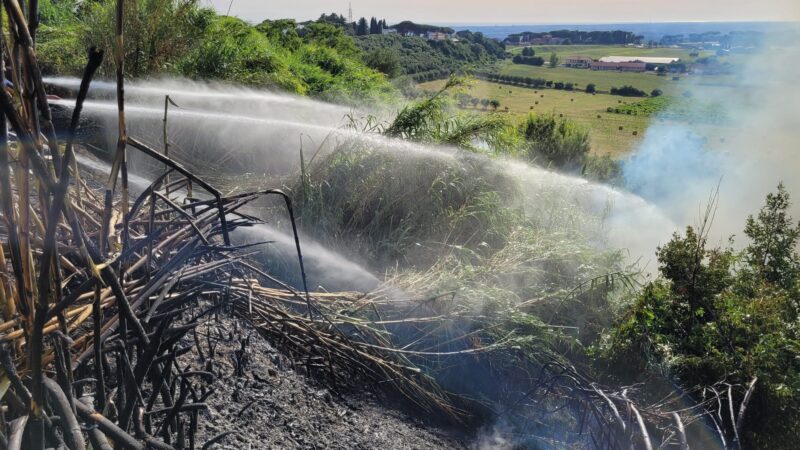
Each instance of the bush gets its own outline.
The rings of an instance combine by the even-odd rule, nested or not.
[[[394,95],[396,91],[381,74],[366,66],[356,52],[351,37],[345,35],[343,30],[332,25],[315,23],[304,28],[300,43],[288,35],[285,41],[272,42],[268,36],[284,33],[274,33],[277,24],[262,24],[255,28],[241,20],[230,17],[217,17],[207,28],[202,37],[178,63],[178,71],[185,76],[209,79],[220,79],[248,85],[277,87],[301,94],[306,94],[328,99],[344,101],[372,98],[383,98]],[[391,71],[390,55],[377,55],[385,70]],[[279,42],[285,42],[289,47],[283,47]]]
[[[595,93],[596,91],[596,85],[593,83],[588,83],[585,89],[586,94],[587,93]]]
[[[562,82],[555,82],[554,84],[554,88],[557,89],[563,89],[565,88],[565,84]]]
[[[655,89],[651,92],[650,96],[653,97],[657,97],[662,95],[664,93],[659,89]]]
[[[618,161],[612,158],[607,154],[602,156],[593,155],[589,155],[586,159],[583,171],[583,175],[588,179],[609,184],[621,184],[623,180],[623,173],[622,164]]]
[[[520,132],[525,139],[527,147],[524,153],[528,159],[546,166],[551,166],[568,171],[578,170],[583,166],[590,149],[588,133],[584,130],[568,120],[559,120],[553,115],[538,115],[530,114],[521,127]]]
[[[631,86],[625,86],[618,88],[615,93],[612,87],[612,95],[617,95],[629,97],[646,97],[648,96],[646,92],[642,90],[635,88]]]
[[[540,66],[544,65],[544,59],[540,57],[529,57],[520,55],[516,55],[511,61],[515,64],[521,64],[535,66]]]
[[[797,327],[798,307],[796,301],[800,278],[800,256],[797,252],[800,226],[789,217],[789,195],[780,184],[776,193],[769,194],[758,216],[748,218],[744,233],[752,243],[742,251],[734,251],[731,245],[724,248],[708,248],[705,224],[698,230],[688,226],[684,235],[675,234],[670,242],[656,251],[661,278],[648,284],[601,349],[605,362],[621,380],[646,378],[652,369],[667,373],[683,387],[710,386],[718,382],[746,385],[757,377],[757,383],[744,423],[741,448],[772,449],[796,449],[796,431],[800,425],[800,332]],[[728,437],[734,434],[729,422],[721,422]]]
[[[396,77],[401,74],[400,60],[397,53],[391,49],[383,48],[378,48],[373,50],[372,50],[364,55],[364,61],[367,66],[384,74],[391,78]]]
[[[620,88],[612,87],[610,92],[612,95],[616,95],[628,97],[646,97],[647,93],[639,89],[633,87],[633,86],[626,85]]]

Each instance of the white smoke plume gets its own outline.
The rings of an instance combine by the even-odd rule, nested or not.
[[[694,122],[677,122],[666,119],[656,120],[648,130],[642,143],[625,165],[627,187],[659,207],[677,224],[693,225],[719,186],[719,199],[711,235],[717,243],[732,235],[741,235],[747,215],[756,213],[763,204],[766,194],[775,190],[781,180],[793,197],[793,217],[800,220],[800,180],[797,176],[800,165],[800,89],[796,74],[800,73],[800,47],[765,47],[757,53],[735,56],[744,62],[736,67],[736,74],[711,81],[695,75],[686,89],[689,107],[693,109]],[[727,121],[723,126],[704,125],[702,114],[720,114]]]

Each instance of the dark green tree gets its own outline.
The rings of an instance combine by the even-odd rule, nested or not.
[[[550,67],[553,68],[557,67],[559,60],[559,59],[556,53],[554,52],[552,52],[550,56],[549,63]]]
[[[386,75],[390,78],[394,78],[401,74],[401,66],[399,56],[395,50],[388,48],[376,48],[365,54],[364,59],[366,65]]]
[[[370,34],[369,33],[369,27],[368,23],[366,19],[362,17],[362,18],[359,19],[356,29],[356,33],[358,36],[362,36]]]
[[[796,288],[800,271],[800,256],[796,250],[800,233],[800,223],[795,223],[787,211],[791,205],[789,195],[782,183],[779,183],[777,192],[768,194],[766,198],[766,204],[760,211],[757,217],[749,216],[747,220],[744,232],[751,240],[751,244],[745,249],[746,259],[750,266],[766,281],[780,286],[785,289],[790,290]]]

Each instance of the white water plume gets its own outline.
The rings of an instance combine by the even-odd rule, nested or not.
[[[675,227],[659,210],[639,197],[579,178],[563,175],[517,161],[461,153],[451,148],[422,145],[404,140],[387,138],[374,133],[362,133],[345,126],[342,117],[330,112],[334,106],[310,100],[217,85],[163,81],[149,82],[147,86],[129,86],[126,102],[126,113],[129,135],[145,140],[158,149],[162,146],[163,95],[192,97],[192,107],[169,108],[168,125],[171,156],[201,173],[210,173],[237,181],[237,174],[263,174],[263,185],[269,185],[272,176],[294,175],[299,171],[301,147],[306,161],[336,149],[342,142],[376,151],[383,151],[406,158],[436,159],[473,158],[498,174],[515,178],[526,196],[523,206],[529,215],[545,221],[543,204],[557,202],[564,208],[578,207],[587,212],[604,217],[604,237],[597,240],[601,244],[629,250],[632,259],[651,256],[656,245],[668,237]],[[116,103],[106,98],[85,102],[84,115],[102,123],[107,132],[104,148],[113,149],[116,139]],[[252,102],[261,101],[265,111],[239,110],[239,97],[250,97]],[[49,79],[50,83],[70,87],[77,85],[75,80]],[[132,170],[136,171],[137,152],[131,150]],[[72,100],[61,100],[54,103],[70,107]],[[108,90],[113,87],[100,84],[98,89]]]
[[[338,123],[343,117],[352,112],[352,108],[293,95],[210,82],[201,82],[185,79],[162,79],[139,82],[127,81],[125,87],[126,102],[158,108],[163,112],[165,98],[166,94],[180,107],[192,109],[240,114],[265,118],[293,117],[306,122],[318,124],[333,122]],[[99,80],[94,80],[90,87],[89,98],[116,98],[116,83]],[[43,81],[50,85],[76,91],[80,85],[81,79],[68,77],[48,77]]]
[[[308,278],[309,289],[325,291],[355,290],[363,292],[374,290],[380,283],[379,279],[362,266],[328,249],[306,236],[300,236],[304,263]],[[254,226],[237,229],[236,238],[246,244],[269,241],[269,251],[262,255],[271,271],[279,274],[282,280],[295,286],[300,286],[300,271],[296,256],[295,242],[293,237],[270,225],[260,224]]]
[[[301,247],[309,288],[332,291],[351,290],[370,291],[378,286],[379,280],[365,268],[346,258],[326,248],[306,236],[301,236]],[[261,253],[261,258],[265,259],[271,272],[280,279],[296,287],[301,287],[300,269],[297,257],[294,236],[267,224],[257,224],[249,227],[237,228],[232,237],[238,244],[252,244],[264,242],[265,251]],[[101,176],[107,176],[111,169],[109,164],[94,158],[76,153],[76,159],[80,166],[87,168]],[[147,189],[152,182],[138,175],[129,172],[128,179],[130,190],[135,196]]]

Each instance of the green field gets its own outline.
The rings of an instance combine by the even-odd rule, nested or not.
[[[567,56],[573,56],[575,55],[586,56],[596,59],[606,56],[637,56],[660,57],[678,57],[686,61],[692,61],[694,58],[690,56],[691,51],[678,48],[641,48],[629,46],[589,45],[557,45],[547,46],[537,45],[535,46],[530,46],[535,52],[537,56],[541,56],[547,59],[552,52],[555,52],[563,62]],[[515,46],[508,49],[512,54],[520,53],[523,47],[521,46]],[[702,57],[711,55],[713,53],[704,51],[697,57]]]
[[[505,112],[508,107],[508,113],[519,118],[530,113],[539,113],[561,115],[574,121],[588,130],[591,138],[593,153],[600,155],[608,154],[617,158],[622,157],[630,153],[645,134],[654,117],[645,114],[648,109],[645,105],[653,101],[649,99],[628,98],[603,94],[588,94],[578,91],[567,91],[551,89],[534,89],[505,85],[476,79],[468,91],[468,95],[479,98],[497,99],[501,105],[498,111]],[[707,138],[711,147],[729,134],[730,130],[723,125],[694,123],[692,128],[701,135]],[[444,79],[421,84],[421,88],[427,91],[435,91],[444,86]],[[631,115],[611,113],[606,112],[608,107],[634,110],[643,114]],[[477,108],[467,107],[467,111],[473,110],[479,112],[486,111],[479,105]],[[635,106],[642,102],[646,103],[640,107]],[[713,87],[718,90],[724,87]]]
[[[590,132],[594,152],[598,154],[610,154],[615,157],[627,154],[640,139],[650,121],[650,117],[607,113],[605,108],[642,101],[603,94],[592,95],[577,91],[572,92],[552,89],[537,90],[477,80],[467,92],[474,97],[496,99],[501,103],[499,111],[504,111],[507,106],[509,114],[519,116],[526,115],[532,112],[562,114],[583,126]],[[445,84],[444,80],[422,83],[420,87],[430,92],[439,89]],[[474,110],[484,111],[480,106]],[[634,136],[635,131],[639,136]]]
[[[607,91],[614,87],[620,87],[624,85],[631,85],[649,93],[654,89],[660,89],[666,93],[679,93],[683,80],[675,81],[669,76],[658,76],[652,73],[630,73],[611,71],[595,71],[587,69],[577,69],[561,67],[552,68],[517,64],[507,61],[499,64],[500,74],[536,78],[542,78],[548,80],[574,83],[578,89],[584,89],[587,84],[594,83],[598,90]]]

